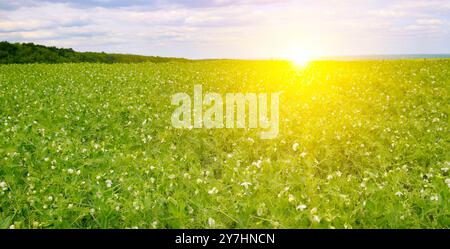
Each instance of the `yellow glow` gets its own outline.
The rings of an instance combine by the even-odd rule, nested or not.
[[[291,51],[287,57],[296,67],[306,67],[311,60],[311,55],[307,51],[303,51],[295,50],[296,51]]]

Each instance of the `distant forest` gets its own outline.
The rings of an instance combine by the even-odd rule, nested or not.
[[[28,63],[67,63],[86,62],[109,63],[128,63],[151,62],[185,61],[188,59],[178,58],[163,57],[153,56],[146,56],[126,54],[110,54],[102,52],[101,53],[93,52],[77,52],[70,48],[62,48],[50,47],[29,43],[10,43],[3,40],[0,44],[0,64],[10,64],[15,63],[19,64]]]

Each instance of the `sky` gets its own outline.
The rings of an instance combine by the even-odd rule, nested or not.
[[[193,58],[274,58],[287,57],[294,53],[302,53],[311,56],[360,55],[385,54],[450,53],[450,0],[316,0],[312,1],[296,0],[157,0],[153,1],[137,0],[126,1],[114,0],[14,0],[0,0],[0,39],[12,42],[33,42],[39,44],[73,48],[78,51],[96,51]]]

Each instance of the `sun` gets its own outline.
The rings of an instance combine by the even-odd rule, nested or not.
[[[300,67],[306,67],[310,61],[310,58],[308,57],[292,57],[294,58],[290,58],[290,60],[295,66]]]
[[[301,45],[293,45],[288,47],[288,48],[284,50],[283,56],[286,60],[290,61],[293,66],[300,69],[307,67],[312,60],[314,60],[315,56],[318,52],[314,49],[309,47],[307,48]]]
[[[294,66],[302,68],[307,66],[311,60],[311,54],[306,51],[300,51],[296,50],[298,51],[293,51],[287,56],[288,60],[292,62]]]

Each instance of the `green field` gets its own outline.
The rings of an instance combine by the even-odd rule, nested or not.
[[[288,228],[450,228],[450,145],[449,141],[450,59],[404,60],[337,62],[314,62],[304,69],[279,61],[204,61],[127,64],[54,64],[0,65],[0,228]],[[193,93],[194,84],[203,84],[203,92],[269,92],[282,91],[280,98],[280,133],[276,139],[261,140],[258,129],[176,129],[171,126],[171,116],[175,106],[171,105],[171,94],[182,92]]]

